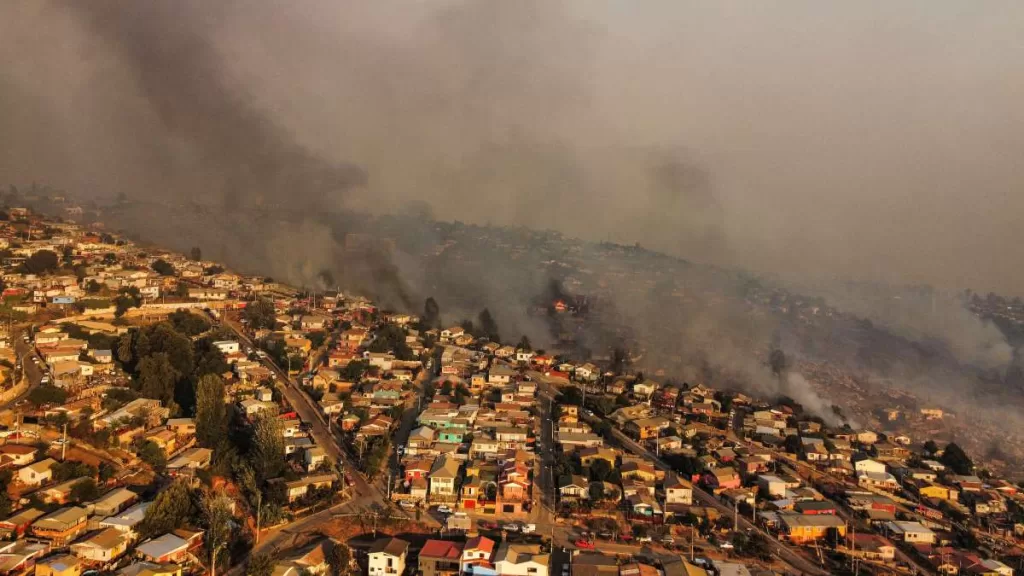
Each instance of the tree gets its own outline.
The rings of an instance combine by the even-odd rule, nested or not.
[[[253,423],[253,447],[251,456],[253,467],[259,477],[263,481],[276,477],[280,474],[285,462],[284,440],[280,420],[268,411],[264,410],[258,413]]]
[[[191,248],[190,253],[190,259],[197,262],[202,260],[202,252],[200,247],[196,246]]]
[[[209,556],[211,576],[216,573],[219,554],[230,544],[231,534],[231,526],[233,517],[232,510],[232,500],[224,494],[207,496],[203,501],[203,514],[206,530],[203,536],[203,542]]]
[[[580,406],[583,404],[583,395],[581,390],[574,386],[570,386],[563,389],[559,401],[562,404]]]
[[[159,494],[150,506],[146,509],[143,521],[140,526],[140,536],[146,538],[162,534],[181,527],[191,524],[193,519],[198,516],[199,510],[195,500],[193,492],[184,479],[174,482]]]
[[[931,455],[935,455],[939,450],[938,446],[934,440],[929,439],[925,442],[923,446],[923,450],[926,454]]]
[[[520,340],[517,346],[517,349],[527,351],[527,352],[532,351],[532,347],[531,343],[529,339],[526,335],[523,335]]]
[[[250,557],[248,564],[246,565],[245,576],[272,576],[275,563],[273,558],[266,554],[257,554]]]
[[[152,263],[151,268],[155,271],[162,276],[175,276],[175,270],[173,266],[165,260],[161,259],[158,259]]]
[[[164,449],[154,442],[150,440],[146,440],[137,448],[137,453],[140,459],[148,464],[156,470],[162,470],[166,464],[167,458]]]
[[[253,330],[266,329],[273,329],[276,323],[276,314],[273,302],[264,298],[260,298],[255,301],[248,304],[244,310],[243,317],[248,323]]]
[[[602,483],[598,482],[593,482],[595,483],[590,484],[588,491],[589,493],[589,497],[592,502],[599,502],[604,499],[604,487]]]
[[[484,308],[479,314],[478,317],[479,329],[482,336],[493,342],[500,342],[500,337],[497,324],[488,308]]]
[[[224,384],[222,379],[215,374],[207,374],[200,378],[196,387],[196,438],[201,445],[212,448],[220,444],[227,436],[227,412],[224,400]]]
[[[177,310],[168,316],[168,321],[175,331],[188,337],[193,337],[203,333],[210,329],[211,323],[204,317],[186,310]]]
[[[171,364],[167,354],[161,352],[144,357],[139,363],[139,373],[140,391],[143,397],[160,400],[165,406],[169,406],[174,397],[175,383],[179,375]]]
[[[366,362],[353,360],[343,369],[341,375],[344,380],[356,383],[360,381],[362,375],[366,370],[368,365]]]
[[[85,478],[72,486],[71,493],[71,499],[76,502],[81,503],[95,500],[100,497],[100,492],[95,480],[92,478]]]
[[[31,255],[24,263],[24,268],[26,272],[33,274],[43,274],[57,269],[60,263],[60,258],[55,252],[48,250],[39,250]]]
[[[28,400],[37,408],[43,405],[61,405],[67,400],[67,393],[63,390],[52,385],[40,385],[30,391],[28,395]]]
[[[950,468],[958,475],[968,475],[972,473],[974,468],[974,463],[968,456],[960,446],[955,443],[951,443],[946,446],[940,459],[940,462]]]
[[[328,552],[327,561],[331,576],[345,576],[348,574],[352,556],[351,551],[348,546],[340,542],[333,542]]]
[[[589,470],[590,478],[592,481],[599,482],[609,481],[614,470],[610,463],[602,458],[596,458],[590,463]]]
[[[439,307],[436,301],[433,297],[429,297],[425,300],[423,317],[421,323],[423,329],[426,330],[438,328],[439,329],[441,324]]]
[[[6,488],[11,484],[13,476],[13,471],[9,469],[0,470],[0,485],[3,489],[0,492],[0,516],[5,517],[6,518],[12,510],[12,503]]]
[[[776,349],[771,352],[769,359],[769,364],[774,375],[781,378],[788,368],[788,361],[784,352],[780,349]]]

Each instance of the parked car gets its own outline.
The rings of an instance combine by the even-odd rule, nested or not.
[[[479,522],[479,526],[483,529],[492,530],[496,530],[500,527],[497,522],[482,520]]]
[[[640,536],[637,538],[637,542],[647,543],[652,542],[652,538],[649,536]]]
[[[519,526],[522,533],[527,534],[534,533],[536,530],[536,525],[528,523],[523,523]]]
[[[442,505],[438,506],[437,511],[442,514],[450,514],[453,512],[451,508],[449,506],[445,505]]]
[[[400,507],[408,509],[413,509],[417,506],[416,505],[415,503],[407,500],[402,500],[398,502],[398,503]]]
[[[512,523],[502,525],[501,529],[505,531],[512,532],[519,532],[520,528],[519,524]]]
[[[576,547],[580,549],[591,550],[595,550],[595,544],[587,540],[579,539],[574,542]]]

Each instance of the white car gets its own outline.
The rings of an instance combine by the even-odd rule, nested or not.
[[[637,542],[647,543],[652,542],[652,538],[649,536],[642,536],[637,538]]]
[[[442,505],[438,506],[437,511],[442,514],[451,514],[452,510],[449,506],[445,505]]]

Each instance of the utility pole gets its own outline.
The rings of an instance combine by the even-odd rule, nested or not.
[[[738,532],[738,506],[739,500],[737,497],[734,501],[734,529],[733,527],[734,532]]]
[[[63,427],[63,436],[61,448],[61,461],[64,462],[65,460],[67,441],[67,423],[65,423]]]
[[[259,544],[260,536],[260,532],[262,512],[262,490],[257,491],[257,500],[256,521],[255,544],[257,547]]]

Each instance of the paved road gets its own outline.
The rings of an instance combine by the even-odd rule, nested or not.
[[[321,446],[332,463],[345,463],[344,452],[337,437],[328,428],[328,423],[319,409],[313,401],[288,374],[268,358],[263,358],[260,362],[278,376],[279,389],[292,407],[298,414],[302,421],[309,424],[311,433],[317,445]],[[370,485],[365,478],[354,467],[346,465],[345,470],[353,482],[354,497],[371,495],[383,499],[383,496],[377,488]],[[246,346],[257,348],[238,323],[226,318],[223,323],[235,332],[238,337]]]
[[[44,373],[43,368],[46,366],[41,364],[38,366],[31,360],[39,357],[33,345],[22,340],[22,332],[16,331],[10,336],[13,338],[15,354],[16,356],[15,361],[20,363],[21,369],[24,370],[25,375],[28,380],[28,387],[23,392],[0,407],[0,409],[8,408],[26,397],[31,390],[39,385],[41,379]]]
[[[818,567],[771,535],[753,524],[745,518],[739,518],[739,524],[742,529],[759,532],[777,555],[792,566],[806,574],[816,576],[827,576],[827,572]],[[634,441],[612,425],[612,430],[615,437],[623,446],[635,454],[640,455],[650,460],[660,469],[667,471],[672,471],[670,466],[645,448]],[[696,498],[705,505],[717,509],[722,515],[729,517],[733,515],[733,509],[725,505],[713,495],[694,485],[693,493]],[[553,386],[544,378],[536,378],[545,389],[548,394],[554,394]],[[595,415],[591,420],[600,419]]]

